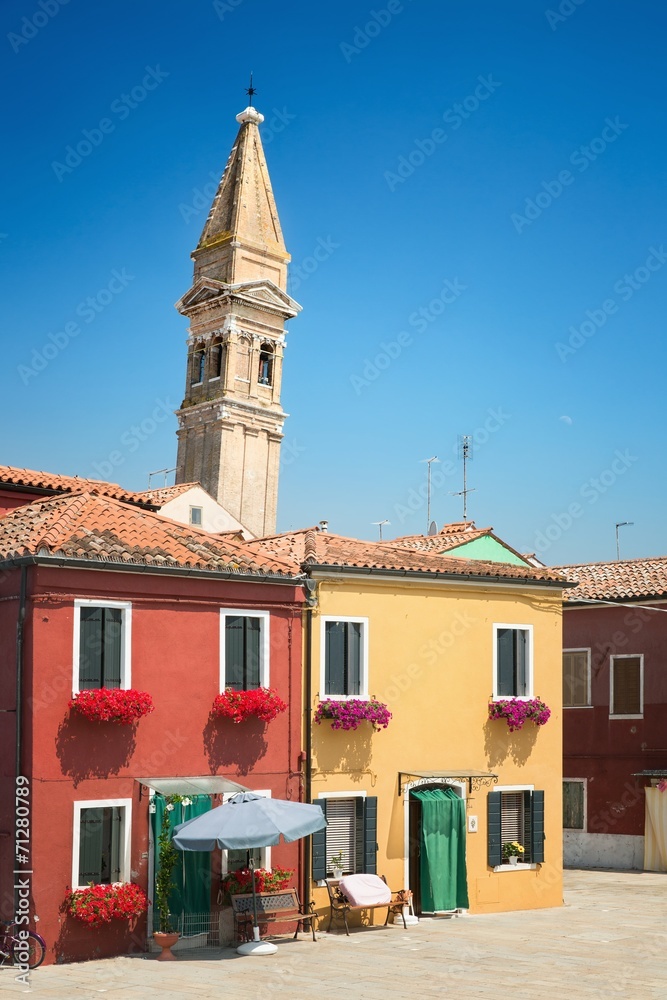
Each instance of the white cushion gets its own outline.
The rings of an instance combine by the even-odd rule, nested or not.
[[[339,888],[353,906],[388,905],[391,900],[391,891],[385,882],[378,875],[370,874],[356,874],[346,876],[340,881]]]

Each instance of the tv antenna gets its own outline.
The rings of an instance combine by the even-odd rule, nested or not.
[[[425,460],[419,460],[423,463],[427,463],[428,468],[427,477],[427,535],[431,522],[431,518],[430,514],[431,506],[431,464],[440,462],[436,455],[430,458]]]
[[[148,478],[148,488],[151,489],[151,477],[158,475],[164,475],[163,488],[166,488],[167,482],[167,476],[172,472],[177,471],[175,466],[174,468],[167,468],[150,472],[149,471]]]
[[[451,493],[450,495],[463,497],[463,521],[467,520],[467,494],[475,491],[475,488],[468,488],[467,483],[467,464],[473,457],[473,439],[471,435],[463,435],[459,437],[458,450],[459,457],[463,463],[463,487],[462,491]]]
[[[387,525],[391,523],[387,518],[379,522],[372,522],[373,525],[379,527],[379,540],[382,541],[382,529],[383,525]]]
[[[616,557],[618,562],[620,559],[619,536],[619,528],[623,526],[633,526],[635,522],[619,522],[615,524],[616,546]]]

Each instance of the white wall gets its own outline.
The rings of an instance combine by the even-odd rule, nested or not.
[[[200,486],[195,486],[165,504],[160,510],[161,514],[183,524],[189,525],[190,510],[191,506],[202,508],[202,529],[212,533],[241,530],[245,539],[250,539],[254,537],[246,528]]]
[[[576,868],[615,868],[625,870],[643,870],[644,862],[644,836],[639,836],[589,833],[573,830],[564,830],[564,866]]]

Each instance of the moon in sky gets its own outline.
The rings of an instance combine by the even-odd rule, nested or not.
[[[559,419],[568,425],[572,425],[573,421],[571,417],[566,415],[562,415]]]

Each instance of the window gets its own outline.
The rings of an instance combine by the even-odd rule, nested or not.
[[[211,349],[211,363],[210,367],[211,371],[211,380],[221,378],[223,374],[225,354],[225,346],[221,343],[216,343]]]
[[[610,717],[639,718],[643,717],[643,655],[628,655],[610,656]]]
[[[189,523],[194,526],[202,526],[202,517],[203,509],[202,507],[190,506],[189,511]]]
[[[333,871],[331,857],[341,852],[343,859],[343,874],[366,873],[377,874],[377,796],[330,793],[320,797],[316,802],[324,811],[328,824],[325,829],[314,834],[312,839],[313,861],[313,879],[319,881],[331,876]]]
[[[202,348],[193,353],[192,372],[192,384],[195,385],[200,384],[204,381],[206,361],[206,353]]]
[[[544,792],[522,787],[508,787],[488,793],[487,799],[488,821],[488,864],[492,867],[497,867],[505,864],[502,854],[504,843],[515,841],[525,848],[519,863],[526,864],[535,864],[544,862]]]
[[[532,645],[533,637],[532,626],[519,626],[496,624],[494,628],[494,668],[493,695],[494,699],[513,697],[532,698]]]
[[[269,686],[269,614],[265,612],[233,610],[229,609],[221,611],[221,689],[248,690]]]
[[[260,351],[258,380],[261,385],[271,386],[273,383],[273,369],[274,357],[273,348],[268,342],[261,345]]]
[[[83,801],[74,803],[74,829],[72,887],[86,887],[89,883],[104,884],[130,880],[130,845],[131,799]]]
[[[563,707],[590,707],[590,649],[563,650]]]
[[[74,664],[73,691],[101,688],[130,688],[131,611],[131,604],[123,602],[105,602],[90,600],[76,600],[74,610]]]
[[[563,784],[563,829],[585,830],[585,779],[564,779]]]
[[[322,621],[323,675],[321,679],[322,689],[326,697],[367,697],[367,672],[368,652],[367,648],[368,620],[359,618],[337,619],[324,617]]]

